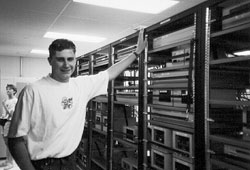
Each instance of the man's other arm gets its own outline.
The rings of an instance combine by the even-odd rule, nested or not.
[[[24,137],[9,137],[8,140],[8,144],[9,150],[17,164],[21,170],[35,170],[35,169],[32,164],[30,157],[30,156],[27,149],[26,144]]]

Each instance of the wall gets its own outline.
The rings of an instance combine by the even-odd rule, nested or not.
[[[8,56],[10,57],[4,56],[0,56],[0,101],[1,101],[6,98],[6,93],[5,88],[7,84],[12,84],[16,85],[18,89],[18,94],[24,86],[28,83],[34,81],[43,76],[46,76],[51,71],[50,66],[47,60],[47,58],[34,58],[16,57]],[[0,115],[2,114],[3,110],[1,103],[0,106]]]

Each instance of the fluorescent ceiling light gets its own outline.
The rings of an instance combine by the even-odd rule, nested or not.
[[[178,3],[180,1],[172,0],[74,0],[72,1],[77,2],[84,3],[94,5],[106,7],[121,9],[133,11],[147,13],[156,14],[161,12],[168,8],[169,8]]]
[[[43,36],[46,38],[50,38],[54,39],[63,38],[68,39],[74,41],[89,42],[98,43],[103,41],[107,38],[92,36],[83,35],[73,34],[60,33],[56,32],[48,32]]]
[[[49,51],[47,50],[46,50],[32,49],[30,53],[36,54],[40,54],[49,55]],[[76,51],[75,55],[77,56],[78,55]]]
[[[243,51],[235,52],[234,55],[241,56],[249,56],[250,54],[250,50],[247,50]]]
[[[49,55],[49,54],[48,50],[42,50],[36,49],[32,49],[30,53],[39,54],[44,54]]]

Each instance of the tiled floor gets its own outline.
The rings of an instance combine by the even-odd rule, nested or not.
[[[15,164],[13,168],[9,169],[10,170],[20,170],[18,166]],[[0,164],[1,164],[6,160],[0,160]],[[4,167],[0,167],[0,170],[4,170]]]

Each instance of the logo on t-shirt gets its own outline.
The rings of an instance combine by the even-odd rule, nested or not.
[[[63,109],[67,109],[68,107],[68,109],[72,108],[73,104],[73,98],[71,97],[72,98],[63,97],[62,100],[61,104],[62,104]]]

